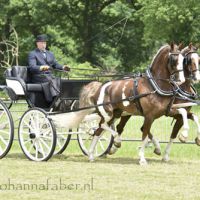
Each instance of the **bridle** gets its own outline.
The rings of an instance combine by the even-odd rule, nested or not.
[[[178,70],[173,70],[171,73],[169,70],[170,76],[170,80],[174,81],[175,79],[175,75],[181,72],[183,72],[183,69],[176,69]],[[178,53],[169,53],[169,63],[172,62],[172,57],[170,56],[175,56],[173,55],[178,56],[181,54],[182,56],[181,52],[176,52]]]
[[[188,54],[189,55],[193,53],[198,54],[196,51],[190,51],[184,55],[184,64],[183,62],[184,66],[189,64],[190,61],[189,60]],[[193,73],[199,71],[199,69],[195,68],[197,69],[191,70],[189,67],[188,70],[190,74],[191,77]]]

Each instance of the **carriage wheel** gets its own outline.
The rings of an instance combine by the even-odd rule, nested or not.
[[[54,153],[54,155],[58,154],[62,154],[65,150],[67,147],[69,143],[71,138],[71,134],[69,133],[72,131],[62,127],[56,127],[57,143]],[[62,111],[66,112],[68,110],[73,110],[76,106],[77,108],[77,105],[78,101],[76,100],[62,100],[60,104],[61,109],[58,110],[62,110],[62,108],[67,109]]]
[[[13,102],[9,96],[7,91],[8,90],[4,89],[0,91],[0,96],[4,98],[1,98],[1,99],[5,105],[6,105],[8,109],[10,109],[13,103]]]
[[[0,158],[2,158],[7,155],[12,145],[14,136],[14,125],[12,117],[6,105],[0,100]]]
[[[47,118],[47,114],[42,109],[36,108],[32,108],[25,112],[20,120],[18,132],[19,142],[22,150],[28,159],[35,161],[46,161],[51,158],[54,152],[56,144],[56,133],[55,129],[51,120]]]
[[[62,154],[67,147],[69,143],[71,138],[71,134],[67,134],[71,131],[65,129],[65,128],[60,127],[56,127],[56,132],[57,138],[56,147],[54,153],[54,155],[58,154]]]
[[[98,128],[99,124],[98,120],[94,120],[90,121],[82,122],[79,127],[79,132],[80,132],[77,136],[78,142],[80,147],[82,151],[85,155],[88,155],[89,147],[90,149],[91,142],[93,138],[94,131]],[[108,152],[112,145],[113,141],[113,137],[109,131],[103,131],[97,144],[95,148],[94,156],[96,157],[100,157],[108,153]],[[114,128],[114,125],[112,125],[112,128]]]

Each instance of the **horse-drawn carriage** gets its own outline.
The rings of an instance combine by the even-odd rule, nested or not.
[[[197,136],[195,140],[197,145],[200,145],[200,126],[197,116],[190,112],[191,106],[200,104],[195,98],[197,96],[191,84],[194,81],[200,81],[199,65],[199,56],[196,48],[190,45],[180,51],[179,47],[173,43],[170,45],[165,45],[159,49],[152,62],[143,76],[135,77],[131,76],[120,80],[110,81],[106,83],[92,82],[89,80],[63,80],[61,83],[61,92],[58,98],[49,105],[45,103],[42,91],[40,85],[26,83],[27,72],[25,67],[15,67],[6,73],[7,86],[5,87],[11,99],[15,101],[21,97],[25,98],[30,108],[21,117],[18,130],[18,135],[21,148],[27,157],[32,160],[39,161],[48,160],[55,153],[60,153],[64,151],[70,139],[71,135],[77,134],[80,147],[84,154],[88,155],[91,162],[96,157],[106,153],[113,154],[121,145],[121,134],[126,123],[132,115],[142,115],[144,118],[144,122],[141,128],[142,134],[142,144],[139,150],[140,164],[146,164],[146,160],[144,154],[144,150],[149,138],[155,146],[155,153],[161,155],[159,143],[150,131],[153,121],[164,115],[172,117],[176,120],[169,142],[164,153],[163,160],[169,160],[169,154],[171,146],[181,127],[183,126],[183,130],[179,136],[180,141],[185,142],[188,136],[188,119],[192,120],[198,125]],[[116,118],[120,118],[120,122],[116,127],[116,131],[111,127]],[[87,85],[79,96],[80,89],[83,85]],[[11,128],[8,130],[12,130],[12,120],[8,120]],[[5,108],[5,112],[9,118],[9,111]],[[58,146],[55,152],[57,142]]]
[[[77,135],[78,143],[83,153],[87,155],[89,146],[94,132],[98,126],[98,117],[91,116],[87,116],[79,126],[75,129],[69,129],[59,126],[56,127],[50,116],[58,115],[58,113],[69,112],[78,108],[79,98],[79,93],[82,87],[93,80],[67,79],[60,79],[60,95],[49,104],[45,99],[43,89],[41,84],[31,83],[28,82],[28,78],[27,67],[23,66],[15,66],[5,71],[6,86],[1,86],[1,90],[5,90],[11,100],[6,102],[7,106],[0,100],[1,117],[0,120],[4,119],[2,118],[3,113],[8,121],[4,123],[9,125],[9,127],[5,129],[3,123],[1,123],[0,136],[0,140],[6,147],[3,148],[0,142],[0,156],[2,157],[6,155],[11,147],[14,135],[14,128],[13,119],[8,109],[11,108],[12,104],[24,99],[27,103],[29,108],[20,118],[18,130],[18,137],[21,148],[26,156],[31,160],[40,161],[48,160],[53,154],[60,154],[65,150],[69,143],[72,135]],[[96,156],[101,156],[107,153],[108,150],[112,143],[112,135],[108,132],[101,137],[98,145],[96,148]],[[91,117],[96,119],[91,121]],[[8,133],[4,133],[6,129]],[[8,139],[8,142],[4,141]],[[17,126],[16,122],[15,126]]]

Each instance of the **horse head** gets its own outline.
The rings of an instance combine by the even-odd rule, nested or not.
[[[175,82],[179,85],[180,85],[185,82],[185,79],[183,71],[183,62],[184,58],[180,51],[181,46],[179,44],[179,46],[174,43],[169,44],[171,45],[166,45],[160,48],[153,60],[151,66],[151,70],[154,77],[168,80]]]
[[[197,52],[197,49],[199,49],[190,43],[187,47],[184,48],[181,52],[184,57],[184,61],[183,63],[185,75],[185,77],[193,81],[194,82],[198,82],[200,81],[199,64],[199,56]]]

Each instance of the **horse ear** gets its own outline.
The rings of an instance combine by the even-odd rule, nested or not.
[[[183,42],[182,42],[178,45],[178,49],[181,50],[184,48]]]
[[[190,51],[192,47],[192,42],[190,42],[188,48],[189,46]]]
[[[175,44],[173,40],[170,44],[171,50],[174,50]]]

